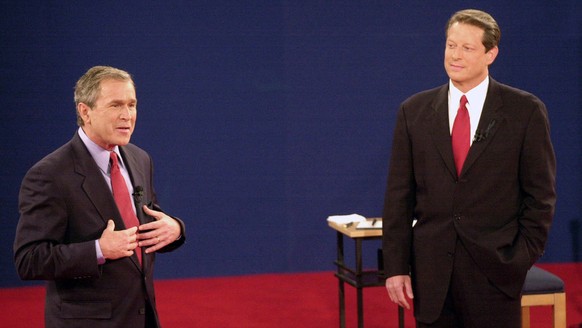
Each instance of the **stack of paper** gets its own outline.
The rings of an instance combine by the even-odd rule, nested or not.
[[[360,215],[356,214],[352,214],[348,215],[339,215],[329,216],[326,221],[332,222],[338,224],[347,224],[357,222],[365,222],[366,218]]]
[[[359,222],[356,228],[357,229],[382,229],[382,220],[372,219],[367,220],[362,222]]]

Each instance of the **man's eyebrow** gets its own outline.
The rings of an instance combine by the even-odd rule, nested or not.
[[[127,100],[119,99],[112,99],[106,104],[115,104],[132,103],[137,103],[137,99],[131,99]]]

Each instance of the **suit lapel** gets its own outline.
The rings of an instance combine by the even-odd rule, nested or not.
[[[432,132],[431,133],[433,141],[446,166],[454,179],[456,179],[456,171],[453,156],[449,124],[448,111],[448,84],[441,87],[438,92],[436,97],[431,105],[432,109],[432,115],[427,116],[427,130]]]
[[[483,109],[479,122],[477,131],[478,136],[474,139],[464,164],[461,176],[465,174],[482,154],[494,138],[495,133],[500,125],[502,125],[504,119],[499,110],[503,104],[497,82],[492,79],[490,79],[489,87]]]
[[[84,145],[77,132],[72,141],[73,155],[75,159],[75,172],[83,177],[82,189],[93,204],[96,210],[99,214],[105,224],[110,218],[114,219],[116,226],[123,226],[123,222],[120,217],[111,192],[101,173],[99,168]]]

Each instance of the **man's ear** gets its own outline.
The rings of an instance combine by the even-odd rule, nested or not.
[[[491,49],[487,52],[488,60],[488,65],[491,65],[495,60],[498,54],[499,50],[498,46],[495,46],[495,47]]]
[[[77,106],[77,110],[78,114],[81,118],[83,120],[84,124],[86,124],[90,121],[89,116],[90,118],[89,114],[88,114],[91,109],[89,106],[83,103],[79,103]]]

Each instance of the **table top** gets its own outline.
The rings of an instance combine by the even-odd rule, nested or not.
[[[382,237],[382,229],[357,229],[355,224],[348,227],[344,224],[337,224],[333,222],[328,221],[328,225],[333,229],[351,238],[359,238]],[[379,220],[380,222],[381,218],[367,218],[371,220],[374,219]]]

